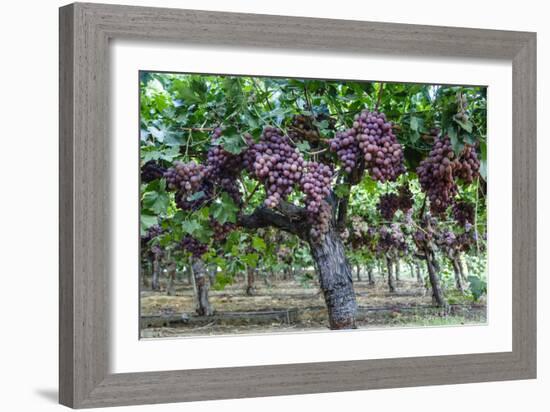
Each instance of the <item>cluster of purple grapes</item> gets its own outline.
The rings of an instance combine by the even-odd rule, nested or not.
[[[157,259],[161,259],[164,255],[164,251],[160,245],[156,244],[153,244],[150,249],[150,253]]]
[[[310,237],[313,242],[319,242],[323,240],[325,234],[329,231],[330,227],[330,223],[332,216],[332,209],[330,205],[327,201],[323,200],[320,204],[318,210],[315,214],[308,214],[308,220],[311,226],[310,233]]]
[[[141,168],[141,175],[140,173],[142,183],[148,183],[154,180],[162,178],[166,172],[166,168],[163,167],[158,163],[152,160],[150,160],[144,164]]]
[[[186,197],[196,192],[200,187],[208,172],[206,167],[202,164],[198,164],[193,161],[186,163],[176,161],[173,167],[169,168],[164,175],[169,189],[174,190],[180,193],[180,195]]]
[[[417,245],[417,246],[421,247],[434,238],[434,228],[437,224],[437,220],[433,217],[427,214],[422,218],[421,224],[413,234],[413,239]]]
[[[148,228],[145,234],[141,236],[141,241],[142,247],[146,245],[148,243],[153,239],[163,234],[164,230],[161,226],[157,224],[152,226]]]
[[[231,153],[224,149],[220,141],[223,134],[222,128],[218,127],[213,130],[211,141],[212,144],[207,155],[207,172],[210,180],[223,191],[227,193],[237,205],[242,203],[242,196],[237,181],[237,179],[242,170],[248,166],[250,157],[248,149],[238,154]],[[244,137],[249,148],[253,146],[253,141],[251,136],[247,134]]]
[[[351,173],[354,168],[355,170],[361,155],[361,151],[358,144],[357,131],[355,128],[351,128],[345,131],[340,131],[336,133],[334,138],[329,141],[329,146],[331,151],[336,152],[343,165],[344,169],[347,173]]]
[[[459,166],[456,171],[456,176],[461,179],[468,184],[472,183],[475,177],[479,176],[480,162],[477,156],[477,152],[473,146],[466,144],[459,158]]]
[[[219,223],[216,219],[212,218],[210,220],[210,228],[212,229],[213,233],[212,237],[215,242],[221,242],[225,241],[229,233],[233,232],[237,228],[236,224],[229,222],[223,224]]]
[[[398,189],[398,193],[387,193],[380,196],[378,207],[381,216],[386,220],[392,220],[397,210],[401,210],[404,212],[411,210],[414,203],[413,195],[408,185],[404,184]]]
[[[321,205],[325,198],[329,196],[333,172],[330,166],[317,162],[311,161],[305,163],[304,168],[300,182],[300,187],[305,195],[305,203],[307,211],[313,214],[317,214]]]
[[[451,204],[458,191],[457,185],[454,179],[454,173],[458,166],[458,163],[449,138],[445,137],[436,141],[427,158],[422,161],[417,169],[420,185],[430,200],[430,208],[433,213],[438,214],[443,214]]]
[[[412,191],[410,189],[408,184],[404,184],[399,187],[398,191],[399,197],[399,209],[405,212],[409,211],[413,208],[414,204],[414,199]]]
[[[180,191],[176,192],[175,196],[175,200],[176,204],[181,210],[188,211],[195,211],[200,209],[212,200],[214,192],[214,187],[211,181],[205,179],[197,189],[196,193],[202,192],[202,195],[194,198],[190,198],[188,194]]]
[[[478,236],[474,231],[465,231],[459,234],[455,234],[452,230],[443,230],[436,238],[436,244],[443,250],[447,253],[451,252],[456,251],[468,252],[478,244]],[[484,247],[480,242],[479,246]]]
[[[208,251],[208,245],[199,241],[195,238],[187,234],[179,243],[179,248],[188,252],[195,258],[199,258]]]
[[[222,176],[229,176],[233,177],[238,175],[241,171],[243,167],[243,154],[234,154],[226,151],[220,141],[224,130],[220,126],[214,129],[211,138],[211,145],[207,154],[207,162],[208,172],[211,177],[218,178]]]
[[[353,127],[343,132],[339,132],[329,143],[331,151],[336,152],[344,165],[344,170],[349,173],[357,166],[361,156],[369,173],[373,179],[382,182],[394,180],[405,171],[403,150],[392,130],[392,124],[386,120],[385,114],[376,111],[372,112],[366,110],[355,116]]]
[[[259,142],[253,145],[248,151],[247,155],[249,159],[247,163],[259,181],[263,183],[266,189],[266,197],[265,204],[267,207],[274,208],[292,192],[294,185],[300,181],[305,162],[299,151],[291,146],[288,136],[284,136],[278,128],[270,127],[266,127],[263,132]]]
[[[389,226],[383,226],[379,228],[378,235],[378,239],[377,248],[379,253],[396,252],[405,252],[407,249],[407,245],[404,233],[403,233],[399,224],[394,223]]]
[[[380,214],[385,220],[391,221],[397,211],[400,207],[400,201],[399,196],[395,193],[387,193],[380,196],[379,201],[377,206]]]
[[[469,202],[463,201],[459,201],[454,204],[452,208],[453,217],[458,224],[468,230],[469,230],[474,222],[475,214],[475,205]]]
[[[305,204],[308,215],[308,219],[312,226],[310,233],[312,239],[317,241],[329,230],[332,208],[325,199],[330,195],[331,182],[333,177],[333,172],[330,166],[317,162],[311,161],[305,163],[300,181],[300,187],[305,196]]]
[[[366,247],[370,250],[374,252],[373,248],[375,244],[374,242],[376,235],[376,229],[370,226],[364,218],[360,216],[355,215],[350,217],[350,222],[349,229],[350,233],[348,241],[352,248],[356,250]]]
[[[447,248],[453,247],[456,243],[457,241],[457,237],[453,231],[449,230],[442,230],[437,237],[436,243],[441,246]]]
[[[427,158],[422,161],[417,169],[417,172],[422,189],[426,192],[430,200],[430,208],[433,213],[442,215],[453,202],[455,197],[458,192],[458,188],[455,178],[462,178],[466,183],[471,183],[475,177],[479,172],[479,163],[475,149],[471,145],[466,145],[458,158],[452,148],[451,142],[449,137],[445,137],[436,141]]]
[[[309,116],[302,114],[297,115],[293,116],[289,130],[289,136],[294,140],[305,140],[315,145],[319,142],[320,138],[321,137],[317,128],[314,124],[314,120],[313,116]]]

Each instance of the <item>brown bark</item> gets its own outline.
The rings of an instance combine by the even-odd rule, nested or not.
[[[415,265],[416,270],[416,274],[417,280],[420,285],[424,285],[424,280],[421,271],[421,267],[418,261],[415,261],[414,265]]]
[[[255,269],[250,267],[247,270],[247,281],[246,294],[247,296],[251,296],[255,294],[255,290],[254,286],[255,280]]]
[[[440,283],[439,275],[438,274],[439,270],[439,266],[435,259],[434,253],[428,245],[424,245],[425,260],[426,260],[429,278],[432,290],[432,301],[435,306],[442,307],[446,307],[447,305]]]
[[[159,257],[155,255],[153,259],[152,268],[152,277],[151,288],[156,291],[160,290],[160,259]]]
[[[333,225],[324,236],[322,240],[316,242],[310,241],[311,253],[319,275],[320,287],[323,292],[328,311],[330,328],[333,329],[349,329],[356,328],[355,321],[357,309],[350,266],[344,252],[344,246]]]
[[[374,285],[375,283],[373,272],[373,268],[372,264],[369,264],[367,268],[367,272],[369,285]]]
[[[450,258],[453,268],[455,279],[456,288],[462,293],[464,293],[464,287],[462,281],[462,276],[460,266],[457,255],[454,255],[454,256]]]
[[[388,284],[389,290],[391,293],[395,292],[395,282],[393,270],[393,262],[391,258],[387,254],[386,259],[386,260],[388,275]]]
[[[312,256],[316,266],[321,289],[324,295],[328,311],[330,329],[346,329],[355,328],[355,320],[357,308],[351,270],[344,252],[344,247],[336,229],[336,220],[333,215],[329,230],[320,241],[313,241],[309,235],[311,227],[307,218],[307,213],[305,209],[286,202],[280,202],[276,210],[269,209],[265,207],[259,207],[251,215],[239,216],[239,225],[249,229],[272,226],[296,235],[309,243]],[[337,207],[334,195],[327,198],[333,208]]]
[[[208,277],[206,274],[206,268],[203,262],[200,258],[191,258],[191,266],[196,286],[197,307],[196,310],[197,314],[201,316],[209,316],[213,315],[213,309],[210,304],[209,300],[208,291],[209,293]]]
[[[175,288],[176,270],[176,262],[172,262],[168,265],[167,270],[167,276],[168,280],[167,285],[166,292],[168,296],[175,296],[176,294]]]
[[[398,257],[395,261],[395,279],[396,281],[400,281],[400,271],[401,267],[400,264],[400,260]]]

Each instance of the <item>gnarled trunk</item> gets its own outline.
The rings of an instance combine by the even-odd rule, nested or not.
[[[462,281],[462,276],[461,271],[460,264],[458,260],[458,257],[459,256],[455,255],[450,258],[452,264],[455,278],[455,282],[457,290],[458,290],[462,293],[464,293],[464,287]]]
[[[400,260],[398,257],[395,261],[395,279],[396,281],[400,281],[400,270],[401,266],[400,265]]]
[[[196,310],[198,315],[203,316],[209,316],[213,315],[213,309],[209,302],[208,292],[209,288],[208,284],[205,265],[201,259],[197,258],[191,258],[191,267],[196,286],[197,306]]]
[[[439,307],[446,307],[447,305],[440,283],[438,274],[439,270],[439,266],[435,259],[433,252],[428,245],[424,247],[425,258],[427,265],[428,273],[430,282],[432,289],[432,300],[433,304]]]
[[[460,273],[461,278],[463,283],[464,284],[468,283],[468,275],[466,272],[467,269],[464,264],[461,253],[459,252],[458,251],[456,257]]]
[[[422,275],[421,268],[419,262],[415,260],[414,263],[414,264],[416,271],[416,276],[417,280],[420,285],[424,285],[424,280]]]
[[[152,279],[151,288],[156,291],[160,290],[160,258],[155,255],[155,256],[152,263]]]
[[[255,290],[254,286],[255,278],[255,272],[254,268],[248,267],[247,272],[247,279],[246,296],[250,296],[254,295]]]
[[[168,296],[175,296],[176,294],[175,288],[176,268],[176,263],[173,262],[168,265],[167,272],[167,276],[168,280],[167,285],[166,292]]]
[[[356,267],[356,272],[357,280],[358,282],[362,281],[361,276],[361,268],[359,264],[357,264]]]
[[[323,292],[328,311],[330,328],[333,329],[351,329],[356,327],[355,320],[357,309],[353,284],[351,269],[344,252],[344,247],[340,238],[333,227],[323,237],[319,242],[310,241],[310,246],[312,257],[315,263],[319,277],[320,287]]]
[[[369,264],[367,268],[368,279],[369,285],[374,285],[375,283],[373,272],[373,268],[371,264]]]
[[[391,258],[392,257],[386,256],[386,260],[388,275],[388,284],[389,290],[391,293],[395,292],[395,281],[393,271],[393,262]]]

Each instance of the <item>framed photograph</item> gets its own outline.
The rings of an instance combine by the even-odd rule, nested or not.
[[[532,33],[77,3],[60,8],[60,403],[75,408],[267,396],[536,378],[536,35]]]

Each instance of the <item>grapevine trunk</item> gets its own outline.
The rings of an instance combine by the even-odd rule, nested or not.
[[[213,315],[213,310],[209,302],[209,298],[208,293],[209,289],[206,272],[206,268],[202,260],[197,258],[192,258],[191,265],[196,286],[197,294],[197,314],[201,316],[209,316]]]
[[[312,256],[316,266],[319,277],[321,289],[323,292],[328,311],[330,328],[333,329],[352,329],[356,328],[355,321],[357,309],[353,284],[351,269],[344,252],[344,247],[340,238],[333,227],[318,241],[310,241],[310,245]]]
[[[152,290],[160,290],[160,261],[159,257],[155,256],[153,260],[152,267],[152,282],[151,284]]]
[[[438,265],[435,259],[434,253],[429,246],[425,246],[424,250],[428,273],[431,286],[432,290],[432,300],[434,304],[440,307],[446,307],[447,304],[441,287],[439,278],[438,273]]]
[[[393,262],[391,258],[392,257],[386,256],[387,269],[388,273],[388,282],[389,292],[393,293],[394,291],[395,293],[395,282],[393,270]]]

